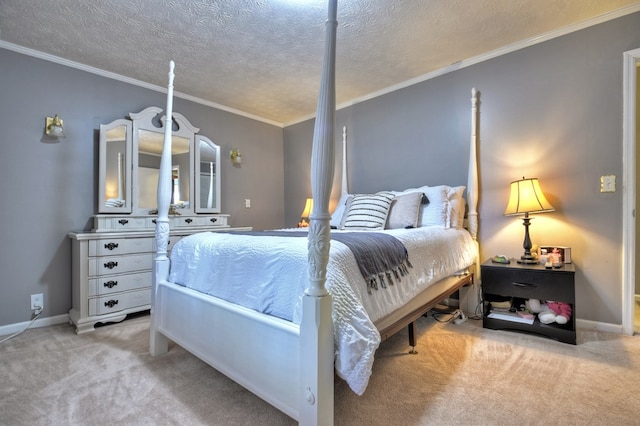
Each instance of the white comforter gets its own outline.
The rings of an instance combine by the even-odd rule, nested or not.
[[[335,366],[339,376],[346,380],[352,390],[361,396],[368,383],[375,352],[380,342],[380,336],[374,322],[399,308],[431,284],[472,264],[476,258],[475,245],[467,231],[434,227],[378,231],[392,234],[406,246],[412,267],[400,283],[368,293],[366,282],[360,272],[351,250],[343,244],[332,240],[326,285],[333,298],[333,315],[336,350]],[[265,313],[300,323],[302,295],[308,281],[307,238],[268,236],[257,237],[230,233],[204,232],[183,238],[172,248],[170,281]]]

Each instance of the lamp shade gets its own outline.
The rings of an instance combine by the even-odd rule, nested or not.
[[[554,211],[555,210],[545,197],[541,189],[537,178],[533,178],[525,179],[523,176],[523,179],[511,183],[511,188],[510,197],[504,215],[514,215],[530,213]]]
[[[301,218],[306,219],[310,217],[313,207],[313,199],[311,198],[307,198],[306,201],[304,209],[301,215]]]

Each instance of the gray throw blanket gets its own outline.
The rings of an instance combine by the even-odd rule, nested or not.
[[[388,234],[372,232],[347,232],[345,233],[331,233],[331,239],[342,243],[348,247],[353,253],[361,273],[367,282],[367,289],[370,295],[372,289],[378,290],[379,285],[384,288],[400,281],[402,276],[406,275],[412,266],[408,258],[407,248],[396,238]],[[308,232],[284,231],[239,231],[230,233],[238,235],[290,237],[308,237]]]

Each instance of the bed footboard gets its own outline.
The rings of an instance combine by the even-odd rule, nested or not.
[[[300,330],[296,324],[230,303],[166,281],[158,282],[156,293],[156,333],[175,342],[239,384],[293,418],[299,419],[300,394],[299,389],[299,354]]]

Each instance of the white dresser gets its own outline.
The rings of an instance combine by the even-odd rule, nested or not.
[[[93,216],[93,231],[68,233],[72,243],[72,308],[69,313],[69,320],[80,334],[94,329],[95,324],[122,321],[129,314],[150,309],[152,288],[152,268],[156,249],[155,236],[159,172],[165,137],[165,119],[162,109],[153,106],[100,126],[99,139],[99,157],[98,214]],[[221,213],[221,172],[223,161],[220,155],[220,147],[205,136],[181,114],[172,112],[172,150],[168,160],[171,164],[171,203],[168,213],[170,236],[168,251],[180,239],[196,232],[213,231],[251,230],[250,226],[230,228],[228,214]]]
[[[154,231],[127,231],[120,232],[72,232],[68,234],[72,243],[72,308],[69,313],[70,323],[74,324],[78,334],[94,330],[95,324],[122,321],[129,314],[150,309],[153,259],[156,248]],[[169,249],[184,236],[203,231],[214,231],[251,230],[250,227],[233,228],[226,226],[213,226],[209,228],[183,228],[173,229],[170,233]]]

